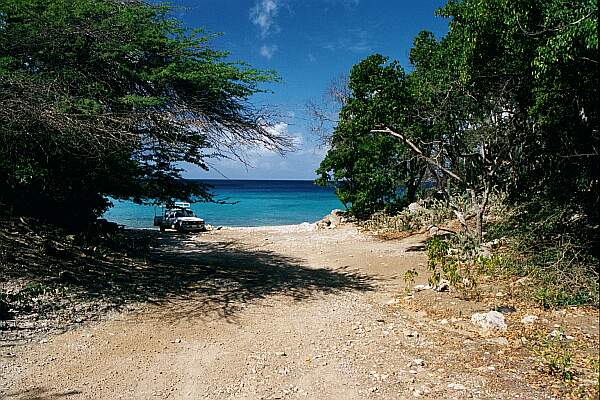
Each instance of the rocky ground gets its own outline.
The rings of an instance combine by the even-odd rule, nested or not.
[[[454,291],[439,292],[426,288],[425,234],[386,241],[361,233],[349,223],[330,230],[307,224],[287,227],[225,229],[188,237],[169,233],[159,236],[146,262],[119,266],[118,275],[108,274],[108,283],[84,286],[99,292],[98,299],[79,311],[79,320],[69,319],[69,325],[48,317],[44,330],[32,319],[30,329],[4,329],[0,358],[0,398],[7,399],[294,399],[379,399],[446,398],[512,399],[597,398],[598,377],[598,311],[579,308],[548,312],[511,299],[510,286],[487,282],[478,301],[461,299]],[[414,268],[419,273],[414,282],[405,281],[405,272]]]

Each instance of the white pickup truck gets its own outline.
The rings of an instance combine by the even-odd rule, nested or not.
[[[175,202],[174,207],[165,209],[163,216],[154,216],[154,226],[158,226],[161,232],[167,229],[174,229],[180,232],[196,232],[205,231],[206,229],[205,223],[203,219],[197,217],[190,208],[190,204],[183,202]]]

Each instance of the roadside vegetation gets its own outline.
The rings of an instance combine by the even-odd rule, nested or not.
[[[181,178],[184,164],[207,169],[210,160],[220,157],[243,157],[243,149],[261,145],[283,152],[291,146],[287,138],[270,130],[274,114],[249,102],[254,94],[264,92],[263,85],[279,80],[275,72],[256,69],[245,63],[229,61],[229,53],[210,47],[215,34],[198,29],[192,31],[173,18],[169,7],[138,1],[95,0],[4,0],[0,2],[0,286],[0,329],[18,333],[19,327],[6,326],[4,321],[26,324],[29,318],[55,321],[85,318],[85,307],[121,307],[129,301],[146,300],[151,294],[139,293],[143,276],[135,274],[145,265],[149,243],[148,234],[120,232],[117,226],[97,219],[110,205],[110,199],[128,199],[140,203],[168,203],[175,200],[212,201],[209,187]],[[110,300],[94,299],[101,292],[112,291],[125,288]],[[152,286],[153,295],[165,290]]]
[[[263,146],[282,151],[289,146],[288,139],[269,130],[272,114],[249,103],[253,94],[265,91],[260,86],[278,79],[274,72],[258,70],[246,64],[229,62],[228,53],[211,48],[210,41],[214,34],[187,28],[171,16],[169,7],[137,1],[89,0],[5,0],[0,3],[0,165],[0,203],[11,215],[32,217],[81,231],[106,210],[110,203],[107,199],[130,199],[137,202],[184,200],[210,200],[209,188],[181,179],[182,165],[191,164],[207,170],[210,159],[223,156],[236,157],[243,146]]]
[[[441,225],[444,219],[454,219],[460,226],[433,238],[428,245],[433,280],[446,279],[462,290],[473,290],[478,274],[523,278],[529,289],[527,296],[546,308],[583,304],[598,306],[599,212],[599,92],[597,2],[588,0],[573,4],[550,0],[518,2],[465,0],[450,1],[437,12],[449,21],[447,34],[438,38],[426,30],[417,35],[410,53],[411,66],[407,69],[379,54],[372,55],[352,67],[347,80],[331,84],[329,105],[338,105],[339,117],[327,120],[328,113],[313,104],[308,108],[319,121],[322,135],[329,120],[330,133],[324,137],[331,147],[319,168],[319,183],[336,185],[338,196],[365,228],[391,237],[396,232],[413,232]],[[410,211],[404,207],[415,201],[425,208]]]

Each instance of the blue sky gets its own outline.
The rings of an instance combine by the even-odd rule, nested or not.
[[[309,128],[310,122],[305,110],[307,101],[320,99],[332,80],[349,71],[354,64],[373,53],[379,53],[399,61],[406,69],[409,65],[408,54],[414,37],[420,30],[431,30],[438,38],[447,31],[447,21],[434,15],[435,10],[444,4],[444,0],[421,0],[413,1],[391,0],[174,0],[169,3],[175,7],[174,14],[190,28],[204,27],[208,32],[222,32],[222,36],[214,40],[212,44],[216,48],[229,51],[231,60],[243,60],[258,68],[276,70],[282,79],[281,83],[269,86],[274,93],[257,96],[253,100],[258,104],[276,107],[283,118],[274,126],[279,132],[294,136],[299,149],[283,157],[270,151],[254,149],[248,152],[247,158],[251,166],[247,167],[237,161],[225,160],[213,162],[213,169],[209,173],[190,166],[185,176],[191,178],[270,179],[315,179],[314,172],[326,151],[312,135]]]

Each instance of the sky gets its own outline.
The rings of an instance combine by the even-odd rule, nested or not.
[[[212,41],[212,47],[230,52],[229,61],[244,61],[259,69],[276,70],[282,82],[266,86],[272,93],[257,95],[251,99],[256,105],[273,107],[281,116],[272,127],[280,133],[292,136],[297,149],[283,156],[265,149],[250,149],[246,155],[247,165],[234,160],[211,161],[211,170],[207,172],[193,166],[186,166],[184,177],[206,179],[300,179],[311,180],[316,178],[315,171],[327,150],[310,130],[311,120],[306,111],[307,102],[321,99],[331,81],[349,72],[352,66],[371,54],[378,53],[399,61],[404,68],[410,69],[408,57],[413,38],[422,30],[430,30],[439,38],[447,31],[447,20],[433,14],[443,4],[442,0],[179,0],[172,0],[173,14],[189,28],[203,28],[207,31],[223,34]]]

